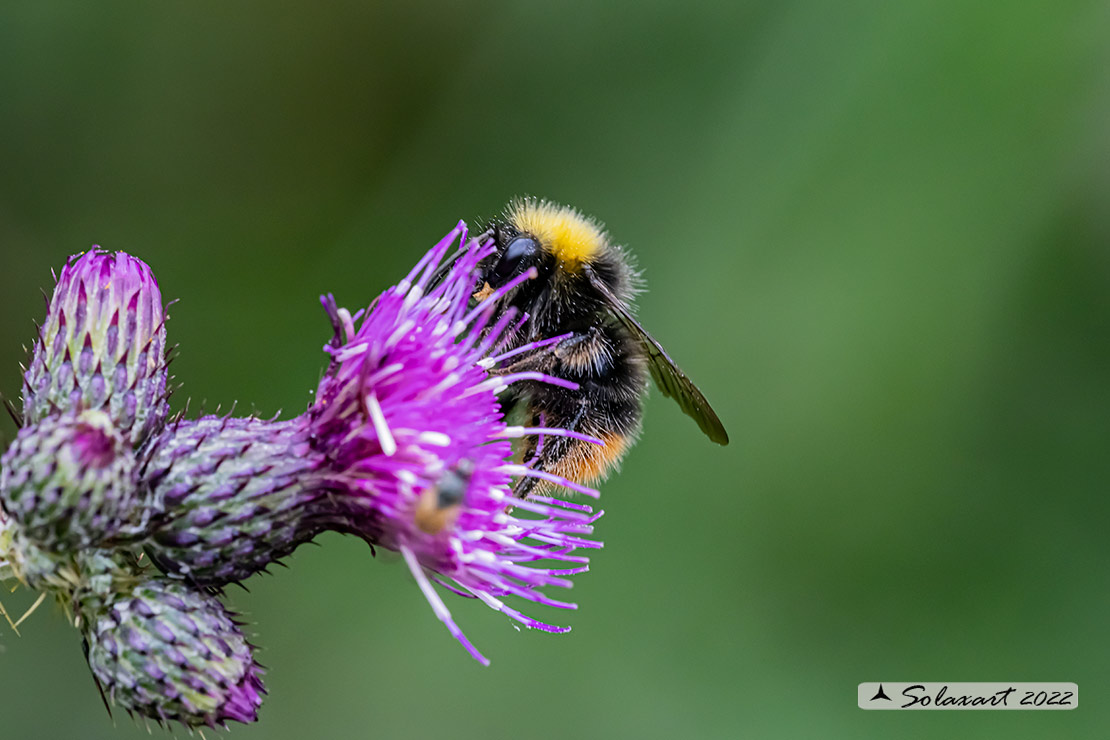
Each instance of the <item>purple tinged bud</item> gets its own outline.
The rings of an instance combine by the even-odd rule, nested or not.
[[[96,247],[70,259],[60,273],[24,382],[23,393],[25,423],[34,424],[54,414],[92,409],[105,411],[133,447],[163,425],[168,410],[164,315],[159,287],[147,264],[124,253],[111,253]]]
[[[140,493],[135,484],[135,455],[129,441],[115,426],[106,411],[87,410],[52,416],[22,428],[0,461],[0,505],[14,520],[27,538],[45,549],[73,551],[102,543],[109,539],[133,537],[142,531],[146,510],[140,503]]]
[[[156,720],[176,720],[188,727],[223,724],[230,720],[246,723],[255,721],[262,698],[261,668],[253,659],[251,648],[242,632],[218,599],[176,581],[154,577],[117,596],[115,602],[81,615],[88,647],[88,663],[106,698],[128,711]],[[229,646],[226,652],[211,650],[213,643]]]
[[[303,425],[297,421],[274,422],[250,418],[208,417],[169,425],[151,445],[141,484],[150,491],[156,514],[147,549],[153,561],[166,571],[207,586],[221,586],[244,579],[292,552],[297,546],[341,521],[330,510],[328,482],[316,471],[325,463],[323,455],[310,449]]]

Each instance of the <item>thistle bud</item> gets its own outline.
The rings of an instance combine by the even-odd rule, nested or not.
[[[69,260],[62,270],[49,305],[47,318],[35,345],[29,369],[24,376],[23,397],[25,422],[31,425],[59,412],[99,409],[105,411],[134,447],[164,423],[167,411],[164,315],[160,290],[147,264],[124,253],[112,253],[96,248]]]
[[[342,518],[328,509],[329,490],[318,471],[325,463],[324,456],[311,450],[302,424],[297,421],[266,421],[254,418],[208,417],[171,424],[151,443],[149,461],[144,464],[143,486],[150,491],[153,508],[157,511],[146,548],[153,561],[164,570],[207,586],[219,586],[240,580],[267,567]]]
[[[189,727],[222,724],[228,721],[255,722],[264,691],[260,666],[254,661],[249,643],[232,616],[215,597],[199,592],[178,581],[154,577],[117,596],[94,613],[83,615],[88,663],[106,698],[130,712],[161,721],[178,721]]]
[[[26,537],[40,547],[50,551],[75,550],[97,544],[114,537],[135,534],[141,529],[145,508],[137,504],[139,496],[133,480],[136,453],[105,411],[86,410],[48,417],[20,430],[15,440],[0,460],[0,504]]]

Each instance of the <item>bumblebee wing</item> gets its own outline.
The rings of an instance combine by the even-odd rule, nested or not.
[[[729,441],[727,431],[703,394],[677,365],[657,340],[649,334],[634,317],[628,307],[613,294],[590,270],[586,270],[591,282],[605,298],[611,313],[638,341],[647,355],[650,373],[657,386],[664,395],[675,400],[684,413],[696,421],[700,429],[714,442],[721,445],[727,445]]]
[[[673,398],[684,412],[696,421],[701,430],[714,442],[721,445],[727,445],[729,441],[728,434],[719,418],[706,398],[653,337],[622,307],[616,307],[613,312],[621,322],[637,337],[648,356],[650,373],[657,386],[664,395]]]

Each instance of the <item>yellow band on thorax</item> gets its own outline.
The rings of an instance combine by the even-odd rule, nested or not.
[[[512,205],[508,218],[516,228],[537,238],[545,249],[563,264],[564,269],[577,270],[581,265],[590,261],[606,245],[605,236],[596,223],[574,209],[543,201],[522,201]]]

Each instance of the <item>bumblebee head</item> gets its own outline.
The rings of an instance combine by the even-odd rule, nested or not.
[[[494,225],[493,234],[497,248],[496,257],[486,276],[491,287],[496,288],[532,267],[536,267],[542,277],[558,273],[565,275],[577,273],[607,250],[607,241],[601,226],[575,209],[547,201],[526,198],[513,201]]]
[[[624,251],[610,244],[602,225],[573,208],[534,198],[521,198],[510,203],[502,215],[491,224],[490,230],[496,249],[489,257],[482,274],[485,284],[475,297],[481,298],[534,267],[539,277],[515,288],[502,299],[504,306],[513,305],[532,317],[531,330],[541,335],[566,328],[568,322],[597,323],[597,317],[604,308],[605,301],[592,285],[588,272],[603,283],[613,295],[626,299],[634,290],[635,274]]]

